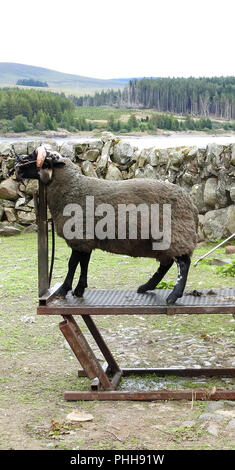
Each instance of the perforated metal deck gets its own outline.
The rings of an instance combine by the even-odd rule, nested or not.
[[[166,303],[166,299],[171,290],[162,290],[158,289],[142,294],[137,293],[135,290],[117,290],[87,289],[84,294],[84,298],[75,298],[70,291],[64,300],[55,297],[60,285],[57,285],[44,296],[39,299],[38,314],[58,314],[62,315],[71,314],[83,315],[90,314],[94,315],[115,314],[175,314],[212,313],[235,314],[235,288],[230,288],[195,291],[186,291],[183,297],[177,300],[176,305],[168,306]]]

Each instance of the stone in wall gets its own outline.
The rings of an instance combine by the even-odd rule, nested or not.
[[[230,192],[229,190],[230,194],[230,197],[233,203],[234,201],[235,203],[235,184],[233,184],[230,188]]]
[[[169,168],[171,166],[177,167],[177,168],[183,163],[185,156],[184,158],[184,153],[180,150],[181,151],[177,151],[172,149],[172,150],[169,151],[168,155],[168,159],[167,168]]]
[[[212,208],[215,208],[217,201],[217,197],[216,193],[217,185],[218,183],[217,178],[211,177],[213,178],[208,178],[205,184],[204,195],[204,204]]]
[[[152,167],[156,167],[159,163],[159,160],[158,155],[156,151],[157,150],[151,149],[150,149],[149,153],[148,151],[147,163],[151,165]]]
[[[62,156],[66,157],[73,161],[77,160],[76,159],[75,152],[75,145],[72,143],[64,142],[61,146],[59,150]]]
[[[40,140],[37,140],[33,141],[29,141],[27,145],[27,154],[31,154],[35,149],[43,143],[47,143],[44,141]]]
[[[36,180],[26,180],[25,191],[24,189],[25,194],[32,197],[34,193],[38,190],[38,181]]]
[[[97,175],[93,166],[91,162],[89,161],[84,161],[81,166],[82,171],[84,175],[89,177],[93,177],[97,178]]]
[[[17,213],[17,218],[19,223],[23,225],[29,225],[35,223],[36,219],[35,213],[32,211],[27,211],[27,212],[22,210],[18,210]]]
[[[122,174],[120,170],[113,164],[111,163],[108,167],[108,169],[105,178],[107,180],[122,180]]]
[[[0,157],[1,155],[4,158],[15,155],[14,154],[13,148],[11,143],[5,142],[1,143],[0,144]]]
[[[232,144],[231,149],[231,164],[235,166],[235,144]]]
[[[205,237],[205,234],[203,228],[204,228],[205,216],[201,214],[199,214],[198,219],[198,228],[197,241],[199,242],[204,241]]]
[[[103,146],[100,157],[99,155],[97,159],[97,161],[96,172],[99,178],[105,176],[107,169],[109,160],[110,161],[111,161],[110,154],[112,141],[106,141]]]
[[[97,161],[96,172],[99,178],[105,175],[106,173],[107,168],[109,159],[109,155],[107,154],[103,154],[105,155],[101,155]]]
[[[210,240],[214,240],[218,238],[225,238],[234,233],[235,229],[235,206],[230,206],[227,208],[225,208],[209,211],[205,214],[204,224],[203,227],[203,231],[205,234],[206,238]]]
[[[138,155],[136,161],[137,166],[138,168],[142,168],[146,165],[149,160],[149,153],[147,149],[143,149]]]
[[[0,199],[14,200],[18,200],[17,199],[19,195],[18,190],[18,185],[11,177],[0,183]]]
[[[204,199],[204,191],[205,185],[204,183],[200,183],[192,186],[190,194],[191,197],[199,212],[199,213],[203,214],[206,210]]]
[[[17,142],[19,143],[14,143],[13,146],[14,151],[15,155],[27,155],[28,151],[28,142]]]
[[[168,150],[166,149],[162,149],[157,152],[158,162],[159,160],[159,165],[167,165],[168,161]]]
[[[0,236],[11,236],[18,235],[21,233],[21,229],[17,226],[14,224],[10,224],[3,222],[4,223],[0,223]]]
[[[227,209],[227,219],[225,224],[230,234],[231,234],[235,233],[235,205],[230,205]]]
[[[88,149],[90,150],[86,150],[80,157],[80,159],[85,160],[91,161],[92,162],[96,161],[99,155],[100,155],[100,151],[97,149]]]
[[[195,146],[188,149],[189,148],[185,148],[181,151],[184,153],[185,160],[187,161],[191,161],[197,159],[199,155],[199,151],[198,147]]]
[[[229,201],[229,197],[230,179],[224,168],[221,168],[219,172],[218,178],[218,182],[216,190],[217,203],[216,207],[222,208],[228,206],[230,202]]]
[[[151,178],[149,179],[155,178],[156,174],[156,170],[154,169],[152,165],[148,164],[147,164],[144,169],[144,178]]]
[[[16,214],[15,210],[14,209],[9,207],[5,207],[4,210],[6,217],[7,221],[11,223],[15,222],[17,221]]]
[[[211,163],[214,167],[219,166],[220,166],[221,160],[221,156],[223,152],[223,146],[215,143],[210,143],[212,144],[208,144],[206,150],[206,162],[207,164]]]
[[[111,158],[114,163],[116,163],[120,166],[125,170],[128,167],[133,163],[133,158],[135,150],[134,146],[133,148],[129,143],[127,143],[120,141],[114,147],[114,149],[113,154]]]
[[[4,209],[2,205],[0,203],[0,221],[1,221],[4,214]]]

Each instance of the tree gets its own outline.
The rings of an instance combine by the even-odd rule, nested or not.
[[[16,132],[23,132],[28,130],[29,128],[29,123],[26,117],[22,115],[18,115],[13,119],[12,124],[13,130]]]
[[[129,118],[127,122],[127,127],[129,131],[130,129],[130,131],[137,128],[138,126],[138,122],[136,117],[133,113]]]
[[[112,114],[108,116],[107,125],[108,130],[110,131],[114,131],[115,121],[114,115]]]

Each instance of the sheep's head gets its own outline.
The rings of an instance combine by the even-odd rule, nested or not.
[[[54,168],[65,164],[65,159],[57,152],[52,150],[45,145],[41,145],[36,149],[28,156],[24,157],[17,155],[15,168],[16,172],[16,177],[18,181],[24,179],[40,179],[44,184],[48,184],[52,180]]]

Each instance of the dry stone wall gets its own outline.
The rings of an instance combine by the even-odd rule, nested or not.
[[[235,232],[235,144],[225,145],[209,144],[206,148],[188,147],[169,149],[160,149],[154,148],[141,150],[117,138],[109,133],[105,133],[100,139],[80,143],[64,142],[61,146],[51,139],[49,143],[52,147],[71,160],[78,166],[80,172],[86,176],[111,180],[120,180],[134,178],[154,178],[171,182],[179,185],[189,192],[199,211],[199,224],[198,241],[206,239],[213,240],[226,237]],[[0,144],[0,235],[9,235],[19,233],[23,230],[36,230],[33,200],[33,194],[37,188],[37,181],[25,181],[18,183],[15,178],[14,169],[16,154],[25,155],[29,154],[43,141],[36,141]]]

